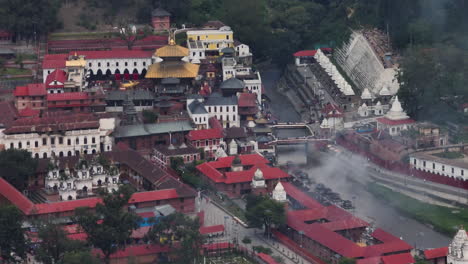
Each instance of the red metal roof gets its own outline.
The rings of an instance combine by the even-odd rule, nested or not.
[[[28,84],[25,86],[17,86],[13,94],[15,95],[13,96],[43,96],[47,94],[46,91],[45,84],[41,83],[38,83],[34,84]]]
[[[280,264],[274,260],[271,256],[264,253],[259,253],[256,255],[266,263],[269,264]]]
[[[221,243],[204,244],[203,247],[204,249],[211,250],[218,250],[223,249],[234,248],[234,245],[232,243],[226,242],[219,242]]]
[[[62,83],[62,85],[58,85],[62,87],[63,87],[63,83],[67,80],[67,73],[64,71],[60,69],[56,69],[48,75],[45,82],[47,87],[47,88],[52,87],[56,87],[58,86],[53,84],[55,80],[56,81]]]
[[[120,250],[114,253],[110,256],[111,259],[126,258],[130,257],[131,256],[139,256],[154,255],[157,253],[168,252],[170,248],[166,244],[165,246],[159,245],[152,245],[145,244],[141,245],[137,245],[127,246],[124,250]],[[103,257],[102,251],[97,249],[93,249],[93,254]]]
[[[384,264],[412,264],[416,262],[410,253],[402,253],[404,254],[399,254],[384,256],[382,257],[383,263]]]
[[[429,249],[424,251],[425,258],[429,260],[439,258],[446,257],[448,254],[448,247],[443,247],[441,248]]]
[[[400,240],[399,238],[387,232],[380,228],[378,228],[371,234],[374,238],[382,242],[388,242]]]
[[[357,260],[356,263],[357,264],[382,264],[381,259],[381,257],[379,256],[377,257],[373,257],[362,259]]]
[[[202,235],[206,234],[210,234],[215,233],[224,232],[225,228],[224,229],[224,225],[216,225],[212,226],[200,227],[199,231]]]
[[[74,55],[75,53],[80,56],[80,55],[84,55],[86,60],[93,59],[110,59],[115,58],[113,59],[128,58],[151,58],[153,54],[153,51],[136,50],[120,49],[115,49],[117,50],[95,51],[73,51],[69,52],[69,55]]]
[[[153,191],[143,192],[134,193],[129,201],[129,203],[138,203],[152,201],[163,200],[179,198],[179,196],[176,190],[177,189],[167,189],[163,190],[157,190]]]
[[[41,117],[25,118],[21,118],[14,121],[11,126],[4,131],[5,134],[32,133],[40,133],[75,130],[99,128],[99,117],[95,115],[86,113],[79,113],[81,114],[74,113],[60,112],[56,115],[50,114]]]
[[[42,68],[45,69],[64,69],[66,66],[66,58],[62,59],[44,59],[42,63]]]
[[[300,203],[306,207],[310,209],[315,208],[322,208],[323,206],[318,202],[309,196],[298,189],[293,185],[290,183],[286,182],[282,183],[282,184],[287,194]]]
[[[256,107],[257,105],[257,95],[254,93],[242,93],[239,95],[238,106],[241,107]]]
[[[394,125],[398,125],[409,124],[415,123],[415,121],[411,119],[397,120],[391,120],[385,117],[380,117],[382,118],[377,118],[377,121],[380,123],[392,126]]]
[[[86,100],[89,98],[87,93],[83,92],[69,92],[67,93],[60,93],[48,94],[47,97],[47,101],[62,101],[81,100]]]
[[[187,136],[188,140],[194,141],[195,140],[217,139],[223,138],[223,134],[222,130],[214,128],[210,129],[194,130],[193,130],[189,132],[189,133]]]
[[[251,182],[258,167],[255,166],[248,170],[232,172],[226,172],[223,181],[227,184],[246,182]],[[266,165],[259,168],[262,172],[265,180],[280,179],[290,177],[287,173],[278,168],[267,167]]]
[[[0,194],[17,207],[25,214],[28,214],[33,207],[35,205],[20,192],[8,182],[4,179],[0,177]]]
[[[296,57],[311,57],[315,56],[315,55],[317,51],[315,50],[301,50],[303,51],[299,51],[293,54]]]

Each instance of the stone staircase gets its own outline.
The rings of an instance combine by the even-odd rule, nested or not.
[[[44,191],[42,190],[35,190],[30,192],[28,197],[33,203],[37,204],[42,203],[46,203],[47,200],[46,200]]]

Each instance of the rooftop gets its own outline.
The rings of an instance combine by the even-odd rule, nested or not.
[[[207,99],[205,102],[205,105],[209,106],[228,105],[237,105],[238,103],[238,98],[235,96],[225,97],[218,93],[212,93]]]
[[[153,78],[160,79],[173,77],[171,78],[194,78],[198,75],[199,65],[186,62],[182,61],[164,61],[162,62],[156,63],[149,66],[147,73],[145,78]]]
[[[43,83],[36,83],[32,84],[28,84],[25,86],[17,86],[13,93],[15,97],[16,96],[44,96],[48,93],[46,91],[45,84]]]
[[[114,132],[114,137],[117,138],[135,137],[140,136],[145,136],[165,133],[174,132],[178,132],[189,131],[193,130],[190,121],[173,121],[171,122],[164,122],[153,124],[138,124],[118,127]]]
[[[213,128],[214,129],[210,129],[194,130],[190,131],[187,136],[187,139],[191,141],[200,140],[212,139],[216,139],[223,138],[223,132],[222,130]]]

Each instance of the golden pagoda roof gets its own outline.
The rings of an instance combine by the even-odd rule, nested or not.
[[[158,57],[182,57],[189,56],[189,49],[176,44],[171,42],[172,45],[167,45],[157,49],[154,55]]]
[[[198,74],[199,69],[199,65],[187,62],[181,61],[164,61],[150,65],[147,71],[145,78],[187,78],[195,78]]]

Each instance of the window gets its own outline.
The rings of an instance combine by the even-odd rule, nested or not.
[[[12,143],[10,143],[10,148],[13,149],[14,148],[14,144]]]
[[[229,35],[226,35],[226,40],[229,40]]]
[[[134,66],[137,66],[137,62],[134,62]]]
[[[77,146],[79,143],[80,145],[79,141],[80,142],[79,138],[77,136],[76,141]]]
[[[59,137],[59,141],[58,139],[59,143],[59,144],[63,144],[63,137]]]
[[[236,121],[236,115],[233,115],[233,121]]]
[[[47,145],[47,138],[43,138],[42,141],[42,145]]]
[[[101,67],[101,63],[99,61],[98,66],[99,67]]]
[[[89,143],[87,141],[87,137],[84,137],[84,144],[85,144]]]
[[[54,145],[55,143],[55,137],[51,137],[51,144]]]
[[[119,62],[116,62],[116,66],[119,66]]]
[[[38,146],[38,141],[35,141],[35,145],[34,143],[36,149]]]
[[[146,62],[143,62],[143,66],[146,66]]]
[[[92,144],[95,144],[96,142],[95,137],[92,137]]]
[[[235,111],[235,106],[233,106],[232,109],[232,111],[236,112]]]
[[[125,62],[125,66],[128,66],[128,64],[129,63]]]
[[[109,61],[108,63],[107,61],[107,67],[111,66],[110,65]]]
[[[89,63],[89,67],[92,67],[92,63]]]
[[[426,161],[423,161],[423,167],[426,167]]]
[[[445,167],[446,166],[442,165],[442,171],[445,171]]]
[[[414,165],[416,165],[417,161],[415,158],[413,161]]]
[[[461,170],[461,175],[464,176],[464,170]]]
[[[67,145],[70,146],[71,144],[71,139],[67,139]]]
[[[454,168],[453,169],[452,167],[451,172],[454,173]]]

